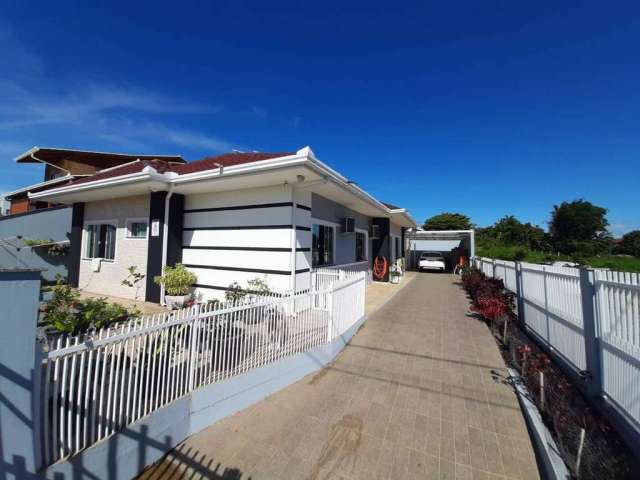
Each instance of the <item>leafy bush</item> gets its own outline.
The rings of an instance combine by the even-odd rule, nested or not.
[[[471,298],[473,303],[472,308],[473,311],[492,321],[501,319],[514,317],[513,309],[514,305],[514,297],[512,293],[505,290],[503,280],[486,277],[483,273],[474,268],[467,268],[462,275],[462,282],[463,286]]]
[[[233,282],[225,292],[225,301],[237,301],[242,299],[249,295],[268,295],[272,293],[265,279],[259,278],[255,278],[247,282],[247,288],[242,288],[238,282]]]
[[[46,253],[51,256],[63,256],[67,254],[69,250],[69,242],[57,242],[52,239],[23,239],[24,245],[35,248],[42,247],[46,247]]]
[[[42,323],[45,327],[49,327],[60,333],[76,335],[92,328],[101,328],[139,315],[139,311],[129,311],[122,306],[106,302],[105,298],[93,298],[85,300],[81,300],[78,293],[68,285],[59,280],[57,284],[52,288],[52,299],[45,305]]]
[[[196,275],[186,269],[182,264],[179,263],[174,266],[165,266],[163,275],[154,277],[154,282],[159,285],[164,286],[165,293],[172,296],[179,296],[186,295],[193,284],[197,282],[197,278]]]

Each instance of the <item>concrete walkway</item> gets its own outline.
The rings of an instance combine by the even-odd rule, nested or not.
[[[505,373],[504,365],[494,341],[485,325],[467,316],[468,303],[455,278],[447,274],[420,274],[373,314],[333,365],[292,385],[260,403],[214,425],[187,440],[161,462],[145,473],[143,478],[276,479],[538,479],[534,454],[515,395],[510,388],[494,380],[491,370]]]

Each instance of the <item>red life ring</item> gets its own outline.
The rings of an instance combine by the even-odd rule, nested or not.
[[[382,256],[383,257],[378,256],[374,259],[373,270],[373,274],[377,280],[382,280],[387,273],[388,267],[388,263],[386,257]]]

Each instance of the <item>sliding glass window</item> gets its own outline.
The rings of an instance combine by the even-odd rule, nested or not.
[[[86,226],[85,234],[86,232],[85,258],[89,259],[96,258],[101,258],[107,260],[115,260],[116,227],[111,224],[91,224]]]
[[[312,266],[323,266],[333,264],[334,254],[334,227],[325,225],[313,224],[312,229]]]

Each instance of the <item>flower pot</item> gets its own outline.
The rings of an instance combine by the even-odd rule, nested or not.
[[[391,275],[390,278],[390,282],[393,284],[398,284],[400,281],[400,276],[398,275]]]
[[[190,297],[190,294],[178,296],[169,295],[165,295],[165,302],[167,306],[171,309],[177,309],[182,308],[187,301]]]

